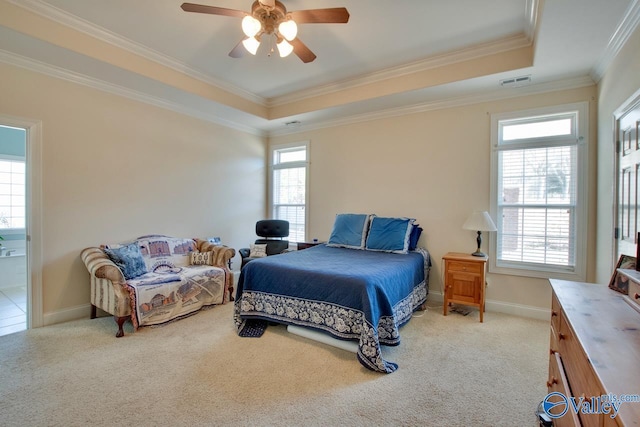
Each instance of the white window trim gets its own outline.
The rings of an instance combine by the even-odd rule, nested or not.
[[[578,181],[576,211],[575,269],[571,271],[561,267],[553,268],[533,264],[510,262],[508,267],[499,265],[497,259],[497,233],[491,233],[489,253],[489,272],[497,274],[582,281],[586,281],[586,256],[588,213],[588,179],[589,115],[589,106],[587,102],[575,103],[507,113],[491,114],[491,142],[492,146],[491,161],[491,188],[490,192],[492,217],[496,219],[498,210],[497,198],[498,180],[498,163],[499,121],[505,120],[564,113],[574,111],[578,112],[576,127],[576,133],[578,137],[577,146]],[[512,144],[515,148],[527,140],[519,140]]]
[[[309,198],[310,154],[310,140],[305,141],[271,145],[269,149],[268,174],[268,210],[270,218],[275,218],[274,210],[273,197],[274,192],[273,185],[273,174],[274,170],[280,169],[300,167],[305,167],[305,221],[304,240],[307,240],[309,219]],[[288,162],[282,165],[274,165],[274,152],[278,150],[304,146],[306,151],[306,161],[296,162]]]

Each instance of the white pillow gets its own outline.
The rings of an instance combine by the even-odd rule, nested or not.
[[[267,255],[266,251],[267,245],[268,244],[251,244],[250,247],[250,257],[255,258],[266,257]]]

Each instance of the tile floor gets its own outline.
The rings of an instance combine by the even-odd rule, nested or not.
[[[26,286],[17,286],[19,287],[0,288],[0,336],[25,330],[27,328],[26,323],[27,301],[27,291]]]

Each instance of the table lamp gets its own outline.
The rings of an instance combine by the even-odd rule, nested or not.
[[[474,211],[465,222],[462,229],[473,230],[477,231],[477,250],[470,255],[481,257],[485,257],[486,256],[481,250],[482,239],[481,234],[482,231],[496,231],[497,229],[494,223],[489,215],[487,211]]]

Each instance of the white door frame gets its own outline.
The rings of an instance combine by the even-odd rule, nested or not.
[[[26,163],[27,167],[26,186],[26,244],[27,266],[27,328],[35,328],[43,326],[42,264],[42,122],[37,120],[10,116],[0,114],[0,124],[25,129],[26,133]]]

